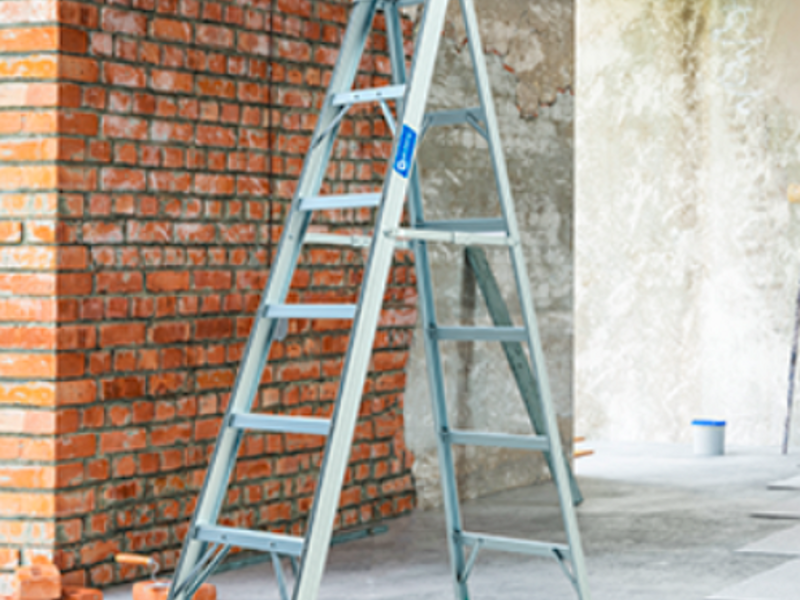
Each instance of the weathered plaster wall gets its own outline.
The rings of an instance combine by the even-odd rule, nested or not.
[[[573,0],[547,1],[500,0],[493,3],[477,3],[519,218],[524,232],[530,272],[564,438],[572,438],[572,317],[573,269],[572,237],[573,181]],[[462,428],[529,433],[530,425],[499,344],[445,344],[444,359],[452,425]],[[500,216],[486,145],[475,132],[463,128],[431,131],[420,152],[428,218]],[[414,469],[421,506],[440,502],[439,474],[421,336],[415,337],[405,402],[407,443],[416,456]],[[540,456],[531,453],[469,448],[456,450],[461,495],[468,498],[529,483],[545,476]],[[437,245],[431,247],[439,320],[455,325],[490,325],[483,301],[465,262],[462,248]],[[433,108],[455,108],[478,105],[458,3],[453,1],[432,95]],[[514,314],[519,316],[512,273],[506,252],[491,252],[490,258]]]
[[[797,215],[786,201],[787,184],[800,178],[800,47],[794,34],[800,26],[800,5],[793,0],[583,0],[579,1],[576,262],[576,383],[578,432],[609,439],[688,441],[691,418],[708,415],[729,420],[731,442],[742,444],[778,444],[784,415],[789,338],[799,271]]]

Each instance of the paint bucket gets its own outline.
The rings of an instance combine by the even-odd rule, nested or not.
[[[694,437],[694,454],[697,456],[720,456],[725,454],[725,432],[726,422],[713,420],[696,420],[692,422]]]

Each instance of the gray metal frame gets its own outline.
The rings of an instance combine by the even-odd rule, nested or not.
[[[169,600],[187,600],[233,545],[272,554],[282,598],[289,598],[279,556],[299,557],[292,600],[317,600],[348,460],[387,281],[396,248],[409,247],[415,252],[420,307],[442,478],[454,589],[457,600],[469,600],[467,582],[481,548],[555,557],[576,586],[581,600],[589,600],[584,561],[569,482],[547,378],[523,253],[473,4],[473,0],[460,0],[482,107],[425,115],[426,106],[448,5],[447,0],[354,0],[348,28],[278,249],[277,255],[242,361],[228,409],[169,594]],[[452,452],[454,444],[509,447],[549,453],[568,538],[567,546],[463,532]],[[244,430],[279,431],[328,436],[306,538],[218,526],[217,520]],[[440,342],[448,340],[478,340],[529,344],[544,423],[533,436],[450,430],[446,408]],[[353,319],[353,328],[333,416],[330,420],[249,414],[273,340],[283,335],[288,318]],[[433,301],[433,288],[427,244],[434,242],[508,247],[514,267],[525,327],[469,328],[439,327]],[[504,219],[490,219],[425,222],[420,180],[416,165],[416,150],[427,128],[463,123],[472,126],[488,140]],[[312,210],[379,206],[360,298],[356,305],[284,305],[303,243],[366,246],[363,237],[308,233]],[[354,103],[377,102],[396,137],[389,171],[381,194],[319,195],[336,134],[345,115]],[[354,91],[352,85],[377,10],[384,10],[395,84],[386,88]],[[425,4],[411,71],[407,74],[399,7]],[[405,197],[409,197],[410,228],[400,228]],[[397,103],[396,123],[386,100]],[[473,547],[468,559],[464,548]],[[570,559],[572,571],[564,563]]]

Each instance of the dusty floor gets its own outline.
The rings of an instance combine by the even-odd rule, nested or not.
[[[579,460],[579,479],[587,500],[578,512],[584,536],[594,600],[700,600],[742,580],[787,562],[791,558],[738,554],[736,549],[799,522],[751,518],[751,512],[797,496],[797,491],[767,491],[767,484],[799,473],[800,455],[782,457],[772,450],[735,450],[723,458],[695,459],[685,446],[596,445],[597,455]],[[429,511],[391,522],[389,533],[333,548],[321,598],[328,600],[409,599],[432,600],[451,598],[441,512]],[[552,486],[519,489],[466,504],[464,510],[467,529],[558,541],[563,540]],[[513,555],[486,552],[480,558],[471,579],[474,599],[560,600],[576,597],[556,563]],[[214,576],[222,600],[270,600],[278,597],[270,566],[259,565]],[[107,600],[129,600],[129,587],[110,589]]]

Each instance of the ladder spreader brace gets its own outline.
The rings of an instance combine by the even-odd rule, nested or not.
[[[481,550],[512,552],[557,559],[582,600],[590,600],[585,563],[575,511],[571,475],[563,453],[512,196],[473,0],[460,0],[481,107],[457,111],[425,112],[449,0],[354,0],[344,39],[262,300],[256,317],[169,594],[169,600],[188,600],[234,546],[271,554],[282,600],[317,600],[355,429],[388,276],[396,249],[409,247],[416,259],[418,295],[442,482],[452,579],[456,600],[469,600],[468,580]],[[454,445],[506,447],[545,452],[556,485],[568,543],[564,545],[463,531],[452,451]],[[220,526],[218,517],[244,431],[279,432],[328,437],[305,537]],[[346,319],[354,321],[337,399],[331,419],[254,414],[250,413],[272,342],[285,335],[287,319]],[[502,343],[509,360],[528,364],[528,375],[515,373],[536,431],[532,436],[451,429],[446,408],[443,364],[439,345],[444,341],[492,341]],[[472,126],[487,140],[503,218],[426,222],[416,158],[420,140],[429,127],[461,124]],[[429,243],[485,245],[509,249],[524,324],[516,326],[486,297],[496,327],[452,327],[440,325],[435,309],[428,247]],[[351,106],[378,102],[395,138],[391,161],[381,194],[320,195],[322,183],[340,124]],[[371,249],[357,305],[285,304],[302,246],[313,243]],[[394,85],[372,90],[352,90],[356,74],[377,11],[384,11]],[[373,237],[308,232],[314,211],[377,206],[378,210]],[[411,71],[407,73],[399,8],[424,5]],[[291,593],[280,557],[289,557],[295,581]],[[469,258],[473,268],[488,268],[474,252]],[[400,226],[406,197],[410,226]],[[396,121],[388,106],[396,102]],[[526,394],[521,381],[533,391]]]

